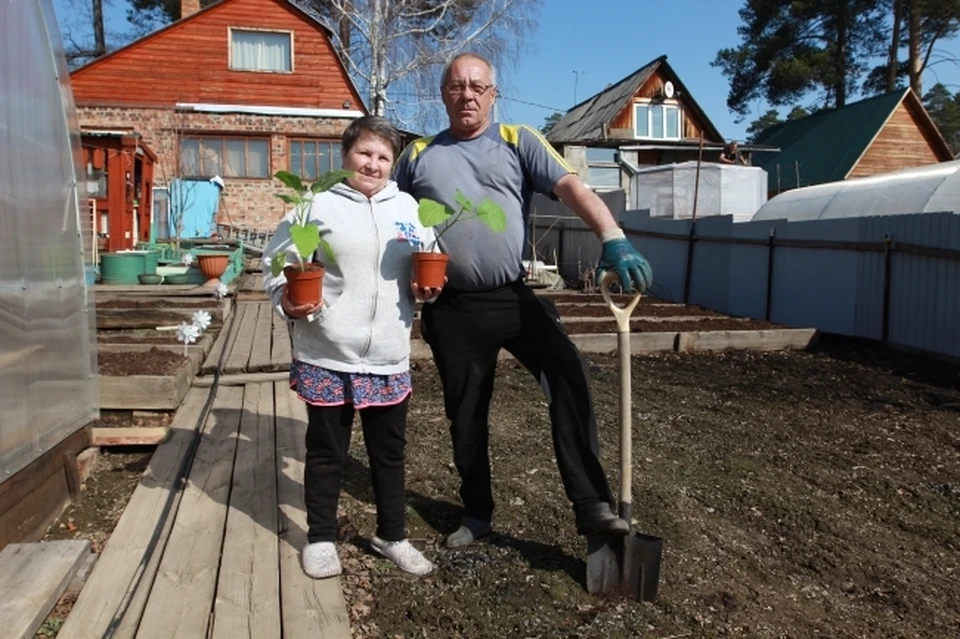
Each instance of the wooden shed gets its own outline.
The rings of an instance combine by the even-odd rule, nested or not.
[[[759,135],[756,143],[780,147],[781,151],[777,156],[755,162],[768,172],[768,191],[771,197],[780,192],[795,188],[862,177],[953,160],[953,153],[916,94],[908,88],[865,99],[837,109],[818,112],[809,116],[770,127]]]
[[[130,132],[84,131],[81,137],[83,172],[86,179],[86,202],[98,240],[98,250],[112,252],[135,248],[136,241],[150,241],[152,210],[152,190],[154,183],[154,165],[157,159],[153,151],[142,142],[139,135]]]

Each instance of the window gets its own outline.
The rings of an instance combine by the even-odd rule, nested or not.
[[[587,184],[592,188],[601,188],[606,189],[621,187],[621,173],[617,155],[617,148],[605,148],[587,147],[585,152],[588,169]]]
[[[640,103],[635,106],[635,135],[638,138],[665,139],[680,140],[680,109],[678,105],[664,104],[654,104]]]
[[[230,29],[230,69],[237,70],[290,73],[293,69],[292,42],[292,32],[277,32],[250,30]]]
[[[180,161],[181,174],[186,177],[212,177],[218,175],[224,177],[269,178],[269,143],[267,139],[255,138],[189,137],[181,140]]]
[[[290,141],[289,170],[305,179],[312,180],[322,174],[332,170],[342,169],[341,143],[331,141],[298,139]]]

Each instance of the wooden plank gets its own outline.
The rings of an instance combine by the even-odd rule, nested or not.
[[[258,308],[253,343],[251,349],[247,372],[258,372],[270,370],[271,360],[272,318],[275,314],[268,303],[257,303]]]
[[[42,537],[48,526],[60,513],[64,505],[69,502],[69,488],[64,467],[65,453],[78,453],[89,446],[89,429],[84,427],[79,429],[50,450],[44,453],[28,465],[0,484],[0,548],[14,542],[35,541]]]
[[[289,327],[288,321],[273,310],[271,305],[270,312],[273,324],[273,332],[271,352],[271,362],[274,370],[289,370],[292,357],[291,346],[291,327]]]
[[[226,354],[224,358],[228,357],[236,336],[245,309],[245,305],[237,305],[233,311],[238,315],[221,328],[214,343],[200,369],[200,375],[211,375],[216,371],[220,362],[221,355],[226,348]]]
[[[32,639],[38,629],[70,583],[84,559],[91,554],[89,541],[60,540],[41,543],[23,544],[9,544],[0,554],[0,625],[5,639]]]
[[[674,351],[677,337],[677,332],[656,333],[630,333],[630,347],[631,353],[636,354]],[[574,343],[581,352],[590,353],[608,353],[617,351],[617,336],[615,332],[606,334],[575,334],[570,336]]]
[[[274,388],[276,407],[278,493],[280,508],[280,576],[282,615],[284,635],[288,637],[322,637],[326,639],[351,638],[348,614],[338,578],[314,580],[305,575],[300,564],[300,551],[306,543],[306,517],[303,502],[303,475],[305,452],[304,432],[306,419],[305,406],[284,383],[275,383]]]
[[[683,352],[737,350],[758,350],[762,351],[783,350],[804,350],[812,344],[817,334],[816,329],[777,329],[775,330],[740,331],[718,331],[684,332],[679,334],[677,350]]]
[[[231,478],[241,412],[243,388],[234,387],[219,389],[196,451],[188,482],[184,490],[175,524],[169,538],[136,636],[140,639],[168,639],[176,637],[187,639],[206,637],[216,590],[216,581],[225,525]]]
[[[179,471],[190,448],[208,393],[202,390],[190,390],[170,424],[170,438],[153,452],[149,465],[103,550],[94,569],[58,635],[59,639],[101,637],[119,620],[133,619],[136,626],[144,605],[143,595],[151,584],[181,497]],[[147,557],[152,535],[159,532],[155,550]],[[132,633],[118,633],[114,635],[117,639],[132,637]],[[128,592],[133,594],[126,606]]]
[[[221,376],[218,380],[218,386],[236,386],[254,383],[273,382],[285,380],[289,378],[289,371],[282,371],[280,372],[242,373]],[[198,378],[194,380],[194,386],[206,388],[212,386],[213,380],[209,377],[204,378]]]
[[[178,308],[174,307],[154,308],[96,308],[96,325],[98,329],[116,330],[121,329],[151,329],[163,326],[175,326],[184,321],[190,322],[193,314],[198,310],[205,310],[210,313],[213,325],[221,325],[223,321],[223,310],[212,305],[206,308]]]
[[[281,638],[278,564],[276,479],[274,427],[273,384],[246,385],[243,400],[243,408],[223,550],[214,613],[213,638],[234,639],[238,637]]]
[[[91,438],[93,446],[119,446],[142,445],[159,445],[165,441],[169,433],[168,427],[96,427],[91,429]]]
[[[248,364],[253,343],[256,338],[255,330],[258,315],[260,310],[259,303],[244,302],[238,305],[243,309],[243,316],[238,318],[241,324],[233,341],[231,350],[222,371],[227,374],[245,372]]]

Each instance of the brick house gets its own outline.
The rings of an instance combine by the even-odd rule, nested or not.
[[[200,10],[199,0],[182,0],[182,19],[73,71],[71,81],[81,129],[137,136],[156,153],[155,183],[162,188],[173,179],[222,177],[225,184],[218,210],[218,222],[253,228],[272,228],[284,214],[284,206],[274,195],[282,185],[270,176],[283,168],[310,178],[340,165],[340,136],[352,120],[368,112],[331,43],[331,34],[325,26],[287,0],[223,0]]]

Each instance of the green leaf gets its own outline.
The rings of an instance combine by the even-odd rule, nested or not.
[[[288,171],[282,170],[275,173],[274,176],[282,182],[288,187],[294,190],[298,193],[302,193],[307,190],[299,176]]]
[[[418,208],[418,217],[421,224],[425,227],[433,227],[445,222],[454,214],[453,210],[441,203],[428,198],[424,198],[420,200]]]
[[[275,196],[285,202],[292,205],[297,205],[299,202],[299,198],[286,194],[281,193],[277,193]]]
[[[324,192],[328,190],[345,179],[354,175],[354,172],[349,170],[335,170],[327,173],[317,179],[310,188],[311,192],[316,193]]]
[[[455,197],[457,204],[464,210],[469,211],[473,211],[473,204],[471,200],[467,199],[465,195],[457,188]]]
[[[476,216],[495,233],[503,232],[506,227],[506,219],[503,209],[497,204],[491,200],[487,199],[481,201],[477,211]]]
[[[296,247],[299,254],[304,260],[309,259],[317,249],[320,242],[319,227],[314,224],[307,224],[303,226],[295,225],[290,227],[290,233],[291,239]]]
[[[285,253],[279,252],[274,255],[271,261],[271,272],[273,277],[277,277],[282,271],[285,265],[286,261],[285,257]]]

